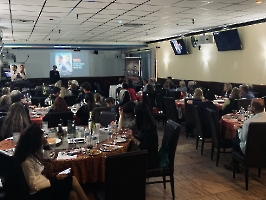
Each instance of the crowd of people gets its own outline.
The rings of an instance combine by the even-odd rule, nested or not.
[[[116,112],[117,116],[118,130],[127,128],[129,131],[129,136],[133,142],[132,148],[145,149],[148,151],[148,168],[151,169],[158,166],[158,143],[157,124],[152,116],[151,109],[143,102],[139,102],[137,98],[136,87],[131,79],[127,81],[120,79],[117,91],[117,99],[110,97],[104,98],[101,94],[93,92],[90,83],[85,82],[80,85],[76,80],[72,80],[68,81],[68,86],[64,87],[61,80],[57,81],[52,89],[50,94],[45,101],[45,104],[51,106],[49,112],[43,117],[43,121],[49,121],[49,114],[55,112],[65,112],[70,110],[65,100],[66,96],[75,96],[75,102],[80,105],[75,115],[80,118],[82,125],[88,125],[88,120],[92,111],[99,107],[108,107],[111,112]],[[1,126],[0,141],[12,136],[12,133],[17,132],[21,133],[20,139],[16,148],[15,155],[21,162],[24,174],[30,189],[30,194],[37,199],[41,195],[51,195],[55,190],[59,190],[61,194],[76,199],[87,199],[82,190],[75,177],[68,176],[64,177],[58,177],[54,180],[49,180],[41,174],[43,167],[42,161],[45,157],[42,149],[49,149],[47,141],[43,136],[43,132],[37,125],[31,124],[28,106],[21,102],[22,94],[19,90],[14,90],[10,92],[10,88],[4,87],[2,90],[2,95],[0,99],[0,112],[7,112],[2,122]],[[213,91],[204,91],[193,81],[188,81],[187,87],[185,81],[179,81],[179,87],[174,85],[172,77],[168,77],[162,88],[157,86],[155,79],[143,79],[143,93],[150,94],[160,93],[162,96],[173,97],[175,92],[180,92],[181,98],[190,97],[194,105],[198,105],[202,110],[203,118],[206,127],[208,127],[208,120],[206,108],[213,109],[219,118],[220,112],[213,102],[217,98]],[[255,98],[250,85],[245,84],[232,88],[231,83],[225,83],[222,95],[226,99],[222,108],[222,114],[231,113],[235,108],[235,100],[243,98],[250,99]],[[260,99],[254,99],[251,104],[251,108],[254,113],[258,115],[254,121],[265,121],[264,102]],[[243,145],[245,143],[248,123],[254,120],[250,120],[244,123],[243,130],[239,130],[240,136],[235,142],[235,149],[239,149],[244,154]],[[210,134],[210,129],[205,131]],[[61,191],[63,187],[65,191]]]

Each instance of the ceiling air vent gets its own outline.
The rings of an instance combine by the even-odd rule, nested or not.
[[[135,23],[127,23],[122,25],[125,27],[138,27],[143,26],[143,24]]]

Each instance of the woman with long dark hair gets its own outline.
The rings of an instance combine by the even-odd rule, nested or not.
[[[56,200],[60,199],[87,200],[87,198],[78,182],[76,178],[68,175],[58,175],[54,180],[50,180],[45,177],[42,173],[44,166],[42,163],[45,158],[49,158],[49,151],[47,151],[49,148],[47,140],[44,138],[44,134],[38,125],[32,124],[22,132],[19,140],[15,150],[14,156],[18,159],[21,164],[24,175],[29,188],[29,192],[31,196],[31,199],[37,200],[42,199],[47,199]]]
[[[16,132],[20,132],[30,125],[29,117],[28,116],[22,103],[18,102],[14,103],[10,106],[10,107],[1,128],[0,135],[0,141],[9,137],[12,137],[12,133]]]
[[[57,97],[54,102],[52,107],[49,111],[43,118],[42,120],[45,121],[49,121],[49,114],[53,112],[66,112],[71,110],[69,109],[68,108],[68,107],[63,97]]]
[[[85,99],[86,104],[80,107],[76,114],[77,117],[81,118],[81,124],[84,125],[88,125],[88,120],[90,116],[90,112],[96,107],[95,102],[95,100],[93,95],[90,91],[89,93],[87,93],[86,92]]]
[[[139,103],[135,108],[135,116],[136,116],[135,120],[137,129],[138,130],[137,134],[130,134],[130,136],[134,143],[142,150],[147,150],[148,152],[148,169],[156,168],[158,165],[158,140],[157,129],[157,125],[148,107],[143,103]]]

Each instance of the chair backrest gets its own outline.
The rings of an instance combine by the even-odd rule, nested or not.
[[[165,112],[165,107],[163,99],[163,95],[160,93],[156,93],[156,106],[159,111],[163,111],[164,114]]]
[[[2,152],[0,152],[0,178],[2,182],[4,191],[5,191],[5,195],[6,199],[19,200],[24,200],[29,199],[29,190],[21,165],[18,160],[14,157],[6,154]]]
[[[149,99],[150,107],[151,109],[156,106],[156,93],[144,92],[143,93],[143,97],[146,95],[148,95]],[[144,103],[144,98],[143,101]]]
[[[111,111],[111,107],[103,106],[101,107],[95,107],[92,111],[92,113],[94,117],[94,121],[95,123],[99,123],[100,115],[101,112],[104,111]]]
[[[48,127],[50,128],[53,127],[57,127],[60,122],[60,119],[64,120],[63,121],[63,126],[67,126],[68,124],[68,120],[73,120],[73,113],[70,111],[66,111],[68,112],[51,112],[49,115]]]
[[[195,123],[195,116],[193,114],[193,109],[194,105],[186,102],[188,102],[188,99],[183,100],[185,101],[185,113],[186,125],[194,125]]]
[[[169,149],[169,156],[168,154],[169,161],[169,165],[172,170],[174,170],[174,161],[177,144],[178,142],[181,129],[181,126],[177,123],[171,120],[168,120],[166,124],[162,141],[162,145],[163,144],[166,142],[168,143]]]
[[[116,121],[116,117],[117,113],[116,112],[106,111],[101,111],[100,115],[99,122],[101,125],[101,126],[106,127],[113,121],[115,122]]]
[[[65,96],[64,99],[65,100],[67,105],[69,106],[73,106],[76,102],[76,96],[72,95],[74,96]]]
[[[146,104],[150,111],[151,109],[152,111],[152,107],[148,93],[144,92],[143,93],[143,103]]]
[[[170,119],[176,122],[178,122],[179,118],[178,120],[178,115],[175,102],[174,98],[170,97],[163,97],[165,108],[167,119]]]
[[[215,112],[215,111],[212,110],[208,108],[206,108],[207,112],[208,119],[211,133],[212,137],[212,143],[219,148],[220,146],[221,141],[221,137],[219,129],[219,122],[217,118],[217,116]]]
[[[135,199],[141,200],[145,200],[146,178],[147,158],[147,150],[137,151],[119,154],[113,155],[108,155],[105,160],[105,200],[137,200]]]
[[[195,105],[192,109],[195,121],[195,124],[197,135],[203,137],[204,130],[203,125],[204,127],[204,121],[203,123],[201,109],[200,110],[199,106]]]
[[[252,100],[248,99],[240,99],[236,100],[237,102],[237,107],[238,111],[242,106],[246,111],[248,107],[248,105],[250,105]]]
[[[266,147],[265,143],[266,139],[266,122],[253,122],[249,124],[248,133],[247,137],[245,154],[246,164],[251,167],[266,167]]]
[[[32,97],[31,100],[31,105],[33,105],[38,106],[39,104],[40,103],[38,98],[36,97]]]
[[[181,91],[172,91],[168,93],[172,94],[170,95],[174,97],[174,99],[180,99],[181,93]]]

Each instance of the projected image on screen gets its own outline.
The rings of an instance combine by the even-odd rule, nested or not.
[[[60,51],[62,52],[55,52],[50,54],[50,66],[56,65],[61,77],[79,77],[88,76],[89,74],[88,58],[88,54],[87,53],[77,52],[65,52]]]

